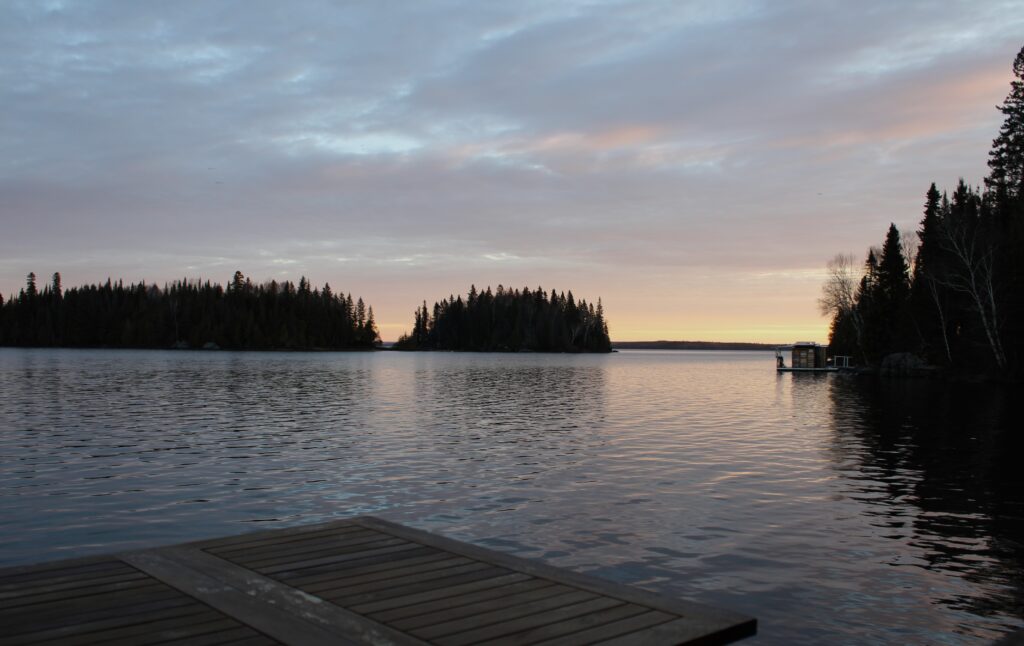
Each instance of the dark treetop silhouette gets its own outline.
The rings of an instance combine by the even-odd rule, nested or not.
[[[142,283],[125,285],[120,281],[63,290],[59,273],[54,274],[51,284],[39,291],[34,273],[30,273],[24,290],[4,304],[0,298],[0,345],[33,346],[157,348],[210,346],[235,349],[347,349],[372,348],[380,342],[372,310],[359,298],[332,291],[329,285],[314,290],[303,276],[297,287],[293,283],[272,281],[257,286],[237,271],[226,289],[206,281],[181,280],[162,287]]]
[[[967,372],[993,372],[1020,377],[1024,355],[1024,47],[1014,60],[1010,94],[999,108],[1005,118],[988,156],[990,172],[983,188],[969,186],[961,179],[951,196],[931,185],[926,194],[924,212],[917,235],[919,243],[916,253],[906,248],[895,226],[890,225],[882,250],[870,250],[860,277],[849,256],[837,256],[829,265],[830,275],[820,302],[823,312],[832,316],[830,339],[833,353],[853,355],[872,365],[891,353],[908,352],[921,356],[931,364]]]
[[[507,289],[499,285],[492,294],[490,287],[479,293],[473,285],[464,301],[461,296],[452,296],[434,304],[432,312],[425,302],[416,310],[412,333],[402,336],[395,345],[396,349],[413,350],[518,351],[563,352],[610,352],[611,346],[600,298],[596,306],[583,300],[576,301],[571,291],[560,294],[552,290],[550,296],[541,288]]]

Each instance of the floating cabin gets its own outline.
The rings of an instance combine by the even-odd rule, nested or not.
[[[790,346],[779,346],[775,352],[778,372],[830,372],[837,371],[841,367],[846,368],[849,364],[849,357],[843,356],[833,357],[832,363],[827,359],[827,346],[823,346],[815,342],[797,342]],[[784,353],[787,349],[791,350],[791,362],[789,366],[786,365]]]

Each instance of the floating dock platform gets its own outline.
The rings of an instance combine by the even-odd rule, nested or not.
[[[849,369],[850,356],[840,356],[827,357],[827,348],[814,342],[798,342],[792,345],[775,347],[776,367],[777,372],[823,373],[836,372]],[[784,353],[787,349],[791,351],[792,362],[790,366],[786,366]]]
[[[755,634],[756,619],[676,599],[482,548],[364,515],[345,520],[96,557],[67,560],[0,570],[0,644],[97,644],[114,645],[169,644],[255,646],[269,644],[437,644],[448,646],[485,643],[506,644],[724,644]]]

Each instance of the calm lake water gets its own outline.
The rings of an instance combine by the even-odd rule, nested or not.
[[[334,353],[292,354],[0,349],[0,566],[134,548],[368,513],[511,553],[755,615],[761,634],[749,643],[978,643],[1024,625],[1024,440],[1017,430],[1022,392],[1001,387],[909,381],[886,382],[836,375],[776,375],[771,353],[626,351],[610,355]]]

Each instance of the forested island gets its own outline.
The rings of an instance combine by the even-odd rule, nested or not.
[[[415,312],[412,332],[402,336],[393,347],[399,350],[428,350],[534,352],[610,352],[612,348],[600,298],[596,305],[575,299],[571,291],[567,293],[547,292],[541,288],[507,289],[500,285],[492,292],[490,286],[480,292],[472,285],[466,299],[454,295],[435,303],[431,310],[425,302]]]
[[[207,281],[182,279],[161,287],[143,282],[127,285],[120,281],[63,289],[59,272],[54,274],[49,284],[39,287],[35,273],[28,274],[25,287],[6,301],[0,295],[0,346],[284,350],[332,350],[373,349],[382,345],[372,308],[350,294],[335,293],[328,283],[317,289],[304,277],[298,283],[270,281],[256,285],[238,270],[226,287]],[[429,311],[425,303],[416,310],[412,334],[403,335],[393,347],[404,350],[524,351],[549,352],[609,352],[611,348],[601,300],[595,306],[566,293],[506,289],[500,285],[493,293],[489,287],[479,294],[473,286],[466,300],[454,296],[437,303]]]
[[[270,281],[258,286],[237,271],[226,288],[208,281],[180,280],[161,287],[141,283],[125,285],[121,281],[63,289],[59,272],[54,274],[50,283],[39,289],[34,272],[28,275],[25,288],[5,303],[0,296],[0,346],[62,347],[280,349],[371,349],[380,343],[372,308],[348,294],[335,293],[328,284],[314,289],[304,277],[298,283]]]
[[[869,250],[861,270],[853,256],[839,255],[828,264],[829,274],[820,303],[823,313],[831,315],[830,343],[833,354],[850,355],[867,365],[894,368],[893,364],[927,364],[958,372],[1021,376],[1024,347],[1024,47],[1014,60],[1010,94],[999,108],[1005,119],[989,151],[989,171],[982,188],[969,186],[961,179],[951,195],[932,184],[925,195],[923,217],[915,236],[904,236],[891,224],[881,247]]]

